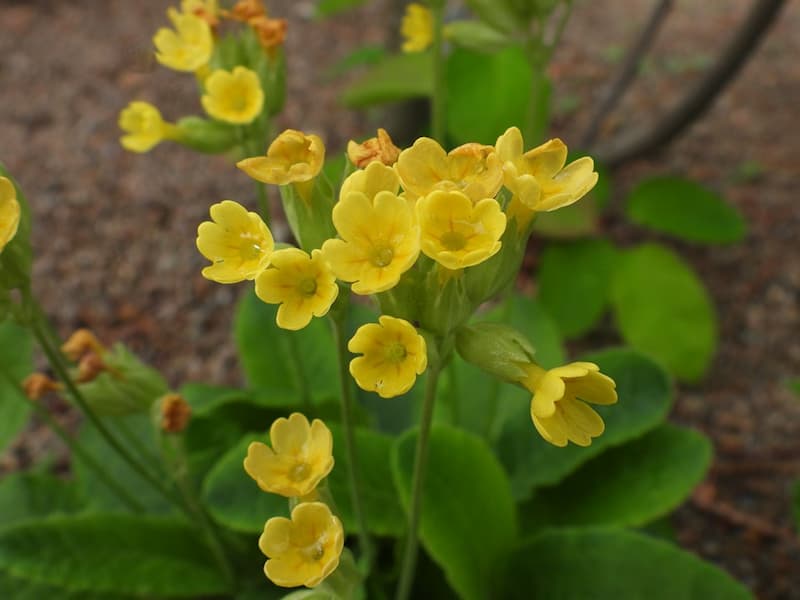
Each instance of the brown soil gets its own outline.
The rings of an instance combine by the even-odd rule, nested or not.
[[[240,380],[230,336],[231,306],[243,288],[209,283],[200,276],[203,260],[194,247],[195,230],[211,203],[226,197],[253,203],[252,183],[222,158],[199,156],[167,144],[144,156],[125,153],[118,144],[117,113],[132,98],[155,102],[170,120],[200,109],[192,79],[156,67],[148,38],[163,21],[167,1],[0,1],[0,90],[0,158],[21,182],[35,212],[36,288],[63,335],[79,326],[90,326],[106,340],[121,340],[164,371],[174,385],[191,379],[234,384]],[[676,245],[705,279],[720,314],[721,347],[705,384],[680,387],[674,419],[702,430],[714,440],[717,456],[709,478],[674,519],[680,543],[730,571],[763,598],[796,598],[800,587],[800,546],[790,518],[790,483],[800,477],[800,401],[785,388],[785,379],[800,374],[800,266],[796,241],[800,226],[795,184],[800,178],[800,137],[796,121],[800,97],[800,6],[791,3],[737,80],[721,96],[711,111],[657,158],[627,164],[614,180],[617,197],[643,176],[656,173],[686,174],[722,192],[748,219],[751,231],[744,243],[721,248]],[[356,44],[381,42],[387,2],[381,0],[353,13],[324,22],[311,20],[312,1],[272,2],[273,13],[289,17],[290,90],[282,124],[323,133],[329,148],[340,147],[350,137],[368,134],[366,118],[336,106],[342,82],[328,83],[324,71]],[[634,90],[607,124],[605,135],[648,123],[696,79],[743,16],[746,3],[729,0],[707,3],[679,2]],[[556,83],[556,121],[551,133],[569,141],[580,133],[590,105],[617,65],[619,53],[636,33],[652,2],[628,0],[614,3],[579,3],[551,70]],[[54,444],[36,428],[32,429],[1,459],[0,470],[10,470]],[[642,238],[641,233],[619,224],[611,232],[622,244]]]

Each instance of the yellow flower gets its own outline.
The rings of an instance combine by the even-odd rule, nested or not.
[[[244,460],[244,469],[257,483],[262,490],[288,497],[299,497],[308,495],[314,490],[321,480],[329,474],[334,464],[332,453],[332,436],[330,431],[321,420],[316,419],[310,424],[305,416],[300,413],[293,413],[288,418],[280,418],[274,421],[270,429],[270,438],[272,448],[260,442],[253,442],[249,445],[247,456]]]
[[[153,42],[156,47],[156,59],[165,66],[180,71],[195,72],[205,67],[210,60],[213,48],[213,39],[210,26],[204,19],[194,14],[183,14],[170,7],[167,14],[176,29],[160,28],[155,34]]]
[[[121,145],[126,149],[133,152],[144,153],[148,151],[165,139],[178,139],[179,131],[175,125],[164,122],[158,109],[151,104],[141,101],[133,101],[120,113],[118,121],[119,127],[127,134],[120,138]]]
[[[486,260],[498,252],[501,246],[500,238],[505,230],[506,217],[497,201],[491,198],[486,198],[474,204],[466,195],[458,191],[441,191],[437,190],[418,200],[416,207],[421,233],[421,251],[448,269],[456,270],[476,265]]]
[[[502,186],[503,176],[501,165],[493,147],[474,143],[462,145],[448,153],[433,139],[423,137],[417,140],[412,147],[405,150],[401,153],[395,166],[404,188],[411,199],[422,197],[435,190],[455,190],[463,192],[474,202],[487,198],[494,198]]]
[[[273,252],[269,267],[256,277],[255,291],[258,297],[266,303],[279,304],[276,320],[279,327],[291,330],[298,330],[306,326],[311,320],[312,316],[321,317],[326,314],[338,295],[338,288],[335,277],[318,249],[312,251],[311,256],[298,248],[287,248]]]
[[[380,191],[386,191],[398,196],[400,185],[400,180],[394,169],[379,162],[374,162],[367,165],[366,169],[356,171],[349,175],[342,184],[339,195],[340,198],[345,198],[352,192],[361,192],[372,202]]]
[[[577,201],[592,189],[598,180],[598,175],[594,170],[593,160],[588,157],[579,158],[565,167],[567,155],[567,146],[559,139],[552,139],[536,148],[523,153],[524,148],[522,134],[518,128],[512,126],[496,142],[496,151],[503,165],[505,186],[516,196],[525,207],[532,211],[552,211],[569,205]]]
[[[323,244],[322,251],[338,279],[348,282],[353,282],[352,289],[354,293],[364,295],[382,292],[395,286],[404,272],[413,266],[419,254],[419,229],[411,208],[406,201],[389,191],[379,191],[372,202],[363,192],[351,191],[335,205],[333,211],[333,223],[342,239],[329,239]]]
[[[347,345],[350,352],[364,354],[350,361],[350,372],[360,387],[367,391],[374,391],[384,398],[391,398],[407,392],[414,385],[417,375],[422,374],[427,366],[427,353],[425,340],[410,323],[402,319],[381,315],[378,324],[372,323],[361,326]]]
[[[257,74],[253,71],[241,66],[237,66],[230,72],[220,69],[215,71],[205,79],[204,85],[206,92],[201,99],[203,107],[209,115],[218,120],[236,124],[246,124],[252,122],[261,112],[264,101],[264,94]]]
[[[13,238],[17,232],[19,226],[21,214],[21,209],[13,183],[7,177],[0,177],[0,253]]]
[[[321,502],[309,502],[299,504],[292,510],[291,520],[284,517],[272,517],[266,523],[263,532],[259,539],[259,549],[268,557],[264,569],[266,576],[276,585],[284,587],[294,587],[298,586],[315,587],[337,568],[344,544],[344,532],[340,520],[332,514],[328,506]]]
[[[347,155],[350,161],[357,167],[361,169],[376,161],[388,166],[392,166],[396,163],[400,153],[400,149],[395,145],[388,133],[384,128],[377,129],[377,136],[369,139],[360,144],[351,139],[347,146]]]
[[[307,135],[297,130],[287,129],[276,138],[268,148],[266,156],[247,158],[237,163],[237,167],[244,171],[251,177],[259,181],[279,185],[285,185],[291,183],[309,181],[318,175],[324,163],[325,148],[321,139],[315,135]]]
[[[274,241],[270,231],[259,215],[253,212],[248,212],[242,205],[230,200],[225,200],[210,207],[210,214],[213,222],[206,221],[200,224],[196,241],[199,251],[214,264],[203,268],[202,274],[205,278],[221,283],[234,283],[246,280],[252,280],[269,265],[270,259],[274,246]]]
[[[616,383],[609,377],[599,372],[599,368],[596,364],[587,362],[575,362],[557,368],[546,370],[534,364],[522,365],[528,375],[520,383],[533,394],[531,405],[531,417],[536,428],[545,440],[557,446],[566,446],[569,441],[581,446],[591,445],[591,438],[601,435],[604,430],[603,420],[586,402],[604,405],[617,403]]]
[[[214,27],[218,25],[220,12],[217,0],[182,0],[181,5],[181,12],[185,14],[191,14],[199,17],[205,20],[210,26]]]
[[[403,52],[409,53],[422,51],[429,47],[433,41],[433,29],[434,25],[432,13],[429,9],[417,3],[412,3],[406,6],[406,11],[401,24],[401,33],[404,39],[402,47]]]

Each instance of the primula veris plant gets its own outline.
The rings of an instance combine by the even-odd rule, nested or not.
[[[254,71],[241,66],[236,66],[231,73],[221,69],[213,72],[203,81],[206,93],[201,99],[203,107],[210,116],[224,122],[235,124],[249,124],[261,113],[264,101],[264,94],[257,75]]]

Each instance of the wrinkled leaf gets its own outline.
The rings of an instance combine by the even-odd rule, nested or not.
[[[81,507],[81,498],[77,488],[73,482],[65,481],[44,473],[26,472],[17,472],[4,475],[0,482],[0,527],[4,527],[22,520],[46,516],[56,513],[70,513],[78,511]]]

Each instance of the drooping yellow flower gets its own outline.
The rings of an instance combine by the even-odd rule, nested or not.
[[[298,330],[306,326],[311,320],[312,316],[321,317],[326,314],[338,295],[338,287],[335,276],[325,261],[320,250],[313,250],[310,257],[306,252],[296,248],[286,248],[274,252],[271,257],[270,267],[260,273],[256,279],[255,290],[258,297],[265,302],[279,305],[276,320],[279,327],[291,330]]]
[[[350,352],[364,354],[350,361],[350,371],[359,386],[366,391],[374,391],[384,398],[390,398],[403,394],[413,387],[417,376],[423,373],[427,366],[427,352],[425,340],[408,321],[382,314],[379,318],[379,324],[372,323],[361,326],[347,345]]]
[[[532,363],[522,366],[528,375],[520,383],[533,394],[531,402],[531,417],[537,430],[545,440],[557,446],[566,446],[569,441],[581,446],[591,445],[592,438],[601,435],[604,430],[603,420],[587,403],[605,405],[617,403],[616,383],[609,377],[599,372],[599,368],[596,364],[587,362],[575,362],[557,368],[546,370]]]
[[[17,197],[15,188],[13,184],[8,178],[0,176],[0,253],[4,248],[14,237],[18,231],[21,215],[21,208]]]
[[[246,210],[242,205],[230,200],[225,200],[210,207],[210,214],[213,222],[206,221],[199,225],[196,243],[199,250],[213,264],[203,269],[202,274],[205,278],[221,283],[234,283],[246,280],[252,280],[269,265],[274,246],[273,237],[269,229],[258,214]]]
[[[378,128],[376,137],[368,139],[361,143],[350,140],[347,146],[347,155],[350,161],[361,170],[376,161],[388,166],[394,165],[397,161],[401,150],[394,143],[386,130],[382,128]]]
[[[353,172],[343,182],[339,193],[340,198],[344,198],[352,192],[359,192],[364,194],[372,202],[379,192],[385,191],[397,196],[400,188],[400,180],[395,170],[379,162],[372,162],[364,169]]]
[[[323,245],[322,250],[337,278],[352,283],[353,293],[364,295],[379,293],[395,286],[404,272],[413,266],[419,254],[419,228],[411,208],[406,201],[389,191],[379,191],[372,201],[363,192],[351,191],[333,207],[333,224],[342,239],[328,239]]]
[[[294,587],[298,586],[315,587],[337,568],[344,544],[344,532],[340,520],[332,514],[328,506],[321,502],[304,502],[296,506],[291,512],[291,520],[284,517],[272,517],[266,523],[263,532],[259,539],[259,549],[268,557],[264,569],[266,576],[276,585],[284,587]]]
[[[153,42],[156,47],[156,58],[158,62],[171,69],[188,72],[196,72],[207,66],[213,50],[213,39],[210,26],[206,20],[192,13],[181,13],[170,7],[167,14],[175,29],[161,28],[155,34]]]
[[[497,201],[491,198],[486,198],[474,204],[466,195],[458,191],[443,191],[437,190],[418,200],[416,206],[421,235],[421,251],[448,269],[456,270],[476,265],[486,260],[498,252],[501,246],[500,238],[505,230],[506,217]]]
[[[503,173],[500,162],[493,147],[474,143],[461,145],[448,153],[433,139],[423,137],[418,139],[412,146],[401,153],[395,166],[400,177],[404,189],[412,199],[422,197],[435,190],[455,190],[463,192],[474,202],[487,198],[494,198],[502,186],[503,180]]]
[[[406,6],[406,11],[402,20],[401,27],[401,33],[404,40],[402,47],[403,52],[410,53],[423,51],[429,47],[433,41],[433,33],[434,22],[432,14],[430,10],[424,6],[418,3],[412,3]]]
[[[265,156],[248,158],[238,162],[237,166],[251,177],[259,181],[279,185],[285,185],[292,183],[309,181],[318,175],[324,163],[325,149],[322,139],[315,135],[307,135],[300,131],[287,129],[276,138],[269,147]]]
[[[230,72],[220,69],[215,71],[205,79],[204,85],[206,92],[201,99],[203,107],[210,116],[218,120],[235,124],[246,124],[252,122],[261,112],[264,101],[264,95],[258,75],[254,71],[238,65]]]
[[[553,139],[525,153],[521,131],[516,127],[512,127],[498,138],[496,145],[497,154],[503,166],[505,185],[519,200],[525,207],[532,211],[552,211],[569,205],[577,201],[592,189],[598,180],[598,175],[594,170],[593,160],[589,157],[582,157],[565,166],[568,151],[566,145],[559,139]]]
[[[123,147],[131,152],[144,153],[148,151],[165,139],[178,139],[180,132],[176,126],[164,121],[158,109],[153,105],[143,101],[133,101],[120,113],[118,121],[119,127],[127,134],[120,137],[120,142]]]
[[[270,429],[270,439],[272,448],[260,442],[253,442],[249,445],[247,456],[244,460],[244,469],[257,483],[263,491],[289,497],[301,497],[310,494],[324,477],[330,473],[334,464],[332,453],[332,436],[330,431],[321,420],[316,419],[310,424],[302,413],[293,413],[288,418],[280,418],[274,421]]]

